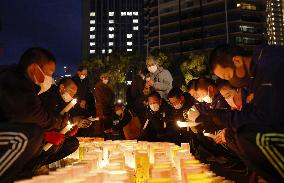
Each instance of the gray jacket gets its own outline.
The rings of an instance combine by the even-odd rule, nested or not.
[[[167,95],[172,88],[172,83],[173,79],[170,72],[162,67],[158,67],[157,71],[154,73],[150,73],[150,76],[153,81],[154,81],[153,88],[160,94],[162,98],[167,99]]]

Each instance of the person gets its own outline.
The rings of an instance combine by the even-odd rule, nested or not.
[[[76,75],[72,78],[75,82],[78,88],[78,90],[76,96],[78,103],[72,111],[71,110],[72,115],[76,116],[81,115],[88,117],[88,116],[95,115],[95,106],[94,97],[92,91],[91,92],[89,81],[87,75],[88,77],[88,71],[86,67],[82,66],[80,66],[77,71]]]
[[[34,158],[24,167],[22,171],[17,177],[22,179],[25,178],[30,178],[38,172],[42,170],[41,166],[45,167],[49,164],[64,158],[76,151],[79,146],[79,142],[76,137],[74,137],[78,129],[78,127],[81,128],[89,126],[91,122],[87,120],[75,118],[71,119],[70,118],[67,112],[63,114],[62,118],[67,121],[70,121],[71,123],[76,122],[76,124],[68,133],[63,136],[64,141],[57,144],[53,146],[47,151],[42,151],[38,157]],[[47,91],[39,95],[44,107],[49,113],[58,116],[62,116],[61,112],[65,107],[65,106],[69,104],[73,98],[77,91],[77,87],[74,81],[70,78],[62,78],[59,82],[58,86],[54,85]],[[47,132],[50,134],[50,139],[55,133],[53,132],[58,132],[63,129],[52,131]]]
[[[248,92],[246,102],[243,106],[241,111],[214,111],[213,115],[219,114],[219,120],[214,121],[228,127],[233,128],[236,134],[237,142],[239,148],[242,154],[246,157],[245,161],[248,167],[256,172],[256,174],[262,177],[269,182],[284,182],[283,158],[284,154],[283,144],[284,130],[284,122],[283,117],[284,109],[282,105],[284,101],[283,94],[283,86],[284,77],[282,69],[284,65],[284,48],[280,46],[272,46],[264,45],[258,46],[251,54],[240,46],[230,45],[222,45],[215,48],[210,55],[210,67],[213,73],[220,78],[228,81],[235,88],[248,87]]]
[[[95,85],[95,89],[96,107],[96,114],[98,118],[99,116],[99,121],[95,122],[95,132],[96,136],[103,137],[105,132],[106,134],[110,132],[109,130],[112,128],[112,113],[114,101],[114,93],[110,86],[108,84],[109,80],[109,76],[107,73],[103,73],[100,77],[100,81]]]
[[[126,140],[132,139],[136,139],[139,134],[141,126],[139,119],[135,114],[135,113],[130,110],[124,105],[122,103],[118,103],[114,105],[114,109],[113,128],[112,126],[113,132],[113,136],[117,136],[118,137],[114,139],[128,139]]]
[[[146,85],[146,77],[148,73],[148,71],[146,70],[141,71],[141,69],[138,74],[131,84],[130,88],[129,89],[127,92],[127,104],[129,109],[130,109],[139,117],[140,121],[144,121],[145,119],[145,115],[147,102],[147,97],[153,90],[153,88],[148,85]]]
[[[167,70],[160,66],[158,66],[158,63],[156,59],[152,56],[149,56],[146,61],[146,65],[150,73],[150,79],[146,80],[146,85],[149,87],[153,87],[155,91],[157,91],[163,99],[167,100],[167,95],[170,90],[171,90],[172,86],[173,79],[171,73]]]
[[[191,109],[195,102],[195,100],[188,92],[184,92],[179,88],[173,87],[170,91],[167,97],[169,101],[173,108],[174,114],[174,120],[175,122],[180,121],[185,122],[186,120],[185,116],[186,116],[187,111]],[[187,142],[191,143],[190,144],[190,150],[192,154],[195,154],[197,143],[195,138],[195,134],[189,129],[180,129],[180,131],[178,143]]]
[[[38,94],[41,91],[47,91],[50,87],[52,83],[52,76],[55,70],[56,64],[56,59],[47,49],[34,47],[25,51],[17,65],[3,67],[0,73],[0,136],[1,142],[0,149],[0,178],[1,182],[13,182],[16,176],[21,170],[23,166],[40,153],[41,149],[41,145],[45,138],[46,142],[55,143],[62,140],[58,139],[49,140],[51,139],[46,139],[45,130],[55,130],[64,127],[66,124],[60,116],[56,116],[46,110],[43,106]]]
[[[162,141],[176,142],[177,141],[176,137],[177,133],[177,131],[173,116],[173,110],[171,106],[163,99],[161,97],[158,92],[152,92],[148,97],[148,104],[146,114],[146,120],[142,125],[142,129],[140,135],[139,134],[138,140],[157,142]]]
[[[243,103],[245,103],[246,93],[246,89],[244,88],[235,88],[230,85],[229,82],[220,81],[217,87],[220,93],[225,99],[230,106],[232,110],[237,110],[241,111]]]
[[[230,106],[229,106],[224,98],[219,92],[215,84],[209,79],[204,78],[200,78],[198,79],[194,79],[189,82],[187,86],[188,91],[192,97],[196,100],[194,106],[197,110],[196,111],[192,110],[189,110],[188,115],[189,120],[192,121],[201,122],[203,123],[196,128],[198,128],[206,131],[210,133],[214,133],[225,128],[221,125],[217,126],[214,122],[213,124],[209,119],[200,118],[202,117],[198,115],[200,114],[206,114],[208,110],[223,109],[230,109]],[[193,114],[197,112],[199,113],[197,114]]]

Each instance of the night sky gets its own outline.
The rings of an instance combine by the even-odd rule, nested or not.
[[[49,49],[54,54],[57,59],[57,73],[62,73],[64,64],[76,69],[81,57],[82,35],[82,15],[81,0],[0,0],[0,19],[2,26],[2,31],[0,31],[0,45],[3,49],[3,53],[0,57],[0,64],[17,63],[21,54],[29,47],[40,46]]]

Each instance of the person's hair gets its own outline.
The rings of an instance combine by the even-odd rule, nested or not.
[[[156,58],[154,56],[150,55],[151,56],[148,56],[146,60],[146,64],[147,64],[151,61],[149,60],[153,60],[155,64],[158,64]]]
[[[197,78],[199,79],[194,79],[189,82],[187,86],[187,89],[188,91],[192,89],[196,91],[196,90],[200,89],[204,89],[211,85],[215,86],[215,83],[211,80],[207,78]]]
[[[252,55],[252,52],[248,51],[241,47],[236,45],[232,45],[226,44],[225,45],[221,45],[214,48],[210,55],[209,60],[209,65],[211,70],[212,70],[218,65],[222,66],[223,67],[233,67],[233,63],[232,58],[235,56],[242,56],[247,57]]]
[[[87,67],[81,65],[81,66],[78,67],[77,70],[78,71],[80,72],[84,70],[87,70]]]
[[[168,99],[171,98],[175,97],[179,99],[182,95],[183,97],[183,91],[179,88],[176,87],[172,88],[169,92],[167,96]]]
[[[41,67],[50,62],[56,63],[56,60],[53,54],[49,51],[43,48],[38,47],[34,47],[26,50],[20,58],[18,65],[21,71],[25,71],[31,64],[37,64]]]
[[[159,99],[161,99],[161,98],[160,94],[156,91],[153,92],[148,95],[148,99],[150,97],[155,97]]]
[[[69,77],[65,77],[63,78],[59,81],[58,86],[62,85],[61,84],[65,86],[63,87],[67,87],[71,85],[71,84],[75,84],[77,86],[76,82],[71,78]]]
[[[100,79],[102,79],[104,77],[109,77],[109,74],[107,73],[103,73],[100,75]]]

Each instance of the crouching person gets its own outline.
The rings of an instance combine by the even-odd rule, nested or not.
[[[70,117],[70,116],[67,110],[64,114],[62,111],[72,100],[75,95],[77,91],[77,86],[75,82],[70,78],[62,78],[59,83],[58,86],[54,85],[46,92],[40,95],[40,97],[43,103],[45,108],[51,113],[58,115],[62,115],[65,121],[69,121],[69,125],[73,125],[72,129],[64,135],[60,133],[60,130],[54,131],[46,132],[46,137],[49,137],[50,141],[55,145],[48,150],[42,153],[37,166],[38,167],[42,165],[46,165],[64,158],[76,151],[79,147],[79,143],[76,137],[73,136],[78,132],[78,128],[86,128],[91,125],[91,121],[80,116]]]
[[[112,131],[113,135],[113,140],[118,139],[124,139],[128,140],[135,139],[137,138],[140,132],[141,126],[139,119],[136,115],[135,113],[128,109],[122,104],[115,104],[114,109],[115,115],[114,113],[114,118]]]
[[[148,97],[148,105],[146,113],[146,121],[143,123],[141,132],[139,136],[138,140],[149,141],[157,142],[162,141],[173,142],[177,142],[178,133],[177,132],[177,127],[174,121],[173,110],[173,108],[163,99],[161,97],[158,92],[152,92]]]
[[[42,103],[38,95],[39,92],[43,92],[49,89],[53,81],[52,76],[55,70],[56,60],[54,56],[48,51],[42,48],[30,48],[22,55],[18,64],[12,66],[2,67],[0,74],[0,143],[0,181],[6,183],[13,182],[18,174],[27,163],[34,158],[37,157],[41,150],[41,146],[44,140],[44,130],[61,129],[65,124],[61,117],[48,112],[42,105]]]

